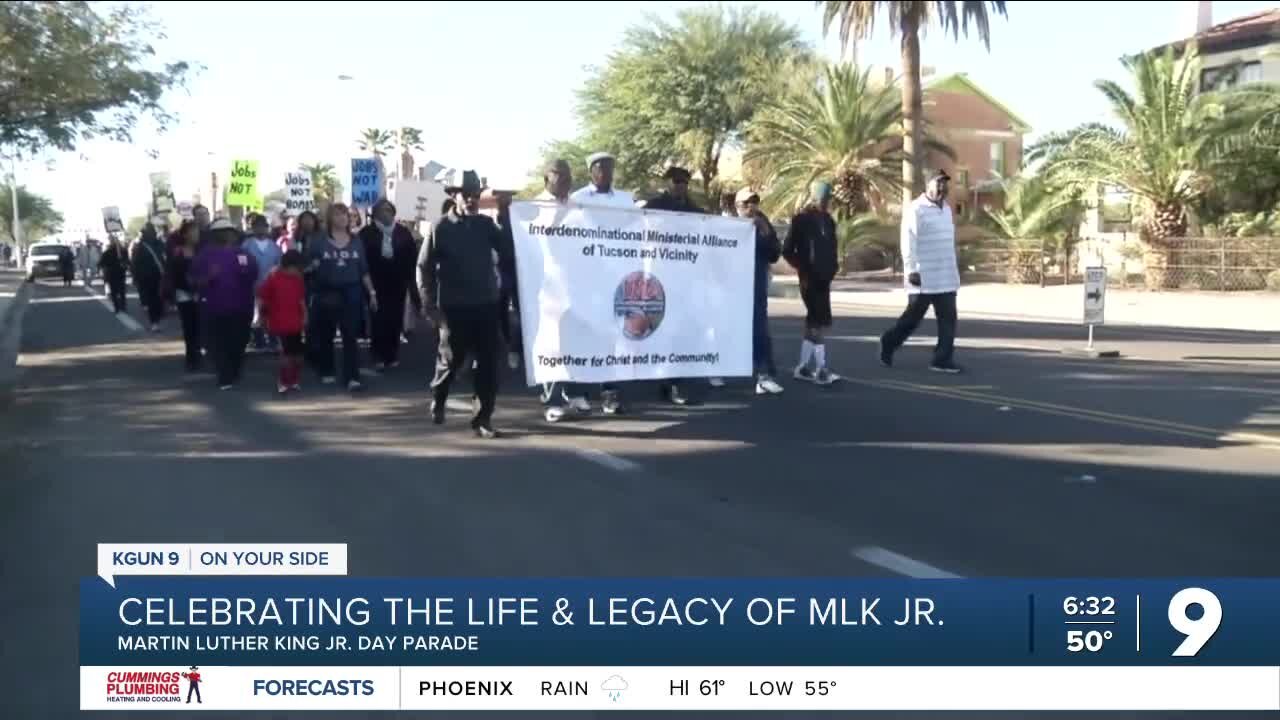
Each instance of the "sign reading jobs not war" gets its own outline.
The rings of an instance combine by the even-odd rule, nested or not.
[[[286,192],[285,209],[292,217],[306,211],[314,211],[315,207],[312,185],[312,179],[309,173],[301,172],[291,172],[285,174],[285,188]]]
[[[690,214],[521,202],[513,204],[511,211],[516,253],[527,380],[531,384],[556,381],[595,382],[719,376],[749,376],[752,372],[752,314],[754,263],[754,229],[747,220]]]

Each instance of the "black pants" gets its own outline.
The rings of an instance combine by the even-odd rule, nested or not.
[[[313,344],[316,370],[323,377],[335,377],[334,341],[335,330],[342,334],[342,375],[340,379],[343,384],[360,380],[359,355],[359,340],[363,314],[363,303],[358,290],[352,291],[318,292],[312,307],[314,320],[313,331],[308,338],[308,342]]]
[[[214,359],[218,384],[222,386],[234,384],[240,379],[252,320],[252,312],[223,314],[208,313],[212,343],[211,351]]]
[[[200,366],[202,341],[200,324],[199,320],[200,312],[199,304],[194,301],[177,303],[185,347],[185,360],[187,369],[194,369]]]
[[[403,330],[407,288],[399,287],[384,291],[380,288],[375,288],[377,292],[378,308],[373,314],[372,323],[371,352],[375,361],[388,364],[398,361]]]
[[[899,349],[917,328],[931,305],[933,307],[938,327],[938,340],[935,348],[933,360],[934,364],[948,364],[952,362],[957,322],[956,292],[935,294],[916,294],[911,296],[907,307],[895,325],[884,333],[881,338],[887,350],[891,353]]]
[[[498,334],[498,307],[491,305],[442,308],[445,319],[444,327],[440,328],[440,337],[435,374],[431,384],[434,402],[441,407],[447,401],[451,383],[461,369],[465,368],[468,355],[474,355],[476,366],[474,377],[474,391],[478,406],[472,422],[473,427],[489,423],[494,410],[498,381],[496,357]]]
[[[147,311],[148,317],[151,324],[156,324],[162,319],[164,312],[164,302],[161,296],[159,278],[137,279],[136,284],[140,301]]]
[[[502,338],[507,351],[519,353],[522,351],[522,338],[518,328],[513,328],[512,317],[512,312],[519,316],[519,300],[514,287],[504,287],[499,305],[499,326]]]
[[[118,313],[127,311],[127,289],[125,279],[121,277],[107,277],[105,280],[114,311]]]

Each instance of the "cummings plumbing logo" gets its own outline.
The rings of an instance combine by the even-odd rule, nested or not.
[[[614,315],[619,320],[623,334],[630,340],[643,340],[655,332],[664,318],[666,306],[665,291],[659,280],[654,276],[638,270],[625,276],[615,291],[614,300]]]
[[[183,675],[180,671],[159,671],[135,669],[111,671],[107,674],[105,692],[108,701],[114,703],[176,703],[181,702]]]

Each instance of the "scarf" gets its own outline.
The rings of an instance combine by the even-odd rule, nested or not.
[[[394,224],[390,225],[385,225],[380,222],[375,222],[375,224],[382,234],[381,254],[384,259],[392,259],[394,254],[393,239]]]

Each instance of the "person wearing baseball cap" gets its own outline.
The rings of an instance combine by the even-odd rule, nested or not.
[[[669,183],[668,189],[644,203],[643,207],[648,210],[705,214],[704,210],[693,202],[688,194],[691,174],[687,169],[673,165],[667,169],[663,176]],[[672,379],[659,384],[661,395],[674,405],[682,406],[690,404],[691,400],[682,389],[681,379]],[[710,378],[710,382],[713,387],[724,387],[724,381],[720,378]]]
[[[800,361],[792,374],[796,379],[828,386],[838,378],[827,368],[824,338],[825,330],[833,324],[830,297],[831,284],[838,269],[837,230],[836,223],[829,210],[833,187],[825,181],[815,181],[810,187],[810,203],[792,219],[782,253],[783,257],[796,269],[800,284],[802,299],[806,308],[805,334],[802,344]]]
[[[894,354],[914,332],[930,307],[934,310],[938,334],[930,369],[936,372],[954,374],[963,371],[953,360],[957,318],[956,296],[960,283],[956,251],[954,218],[948,200],[950,176],[941,169],[931,175],[924,192],[904,210],[901,228],[901,250],[903,261],[904,283],[909,299],[907,307],[894,326],[884,332],[880,338],[879,361],[886,367],[892,367]]]
[[[755,261],[753,317],[753,364],[757,374],[756,395],[779,394],[784,390],[776,381],[776,368],[773,357],[771,337],[768,322],[768,294],[771,266],[779,260],[781,251],[780,242],[770,220],[759,208],[760,196],[749,188],[743,188],[734,196],[738,216],[751,220],[755,229]]]

